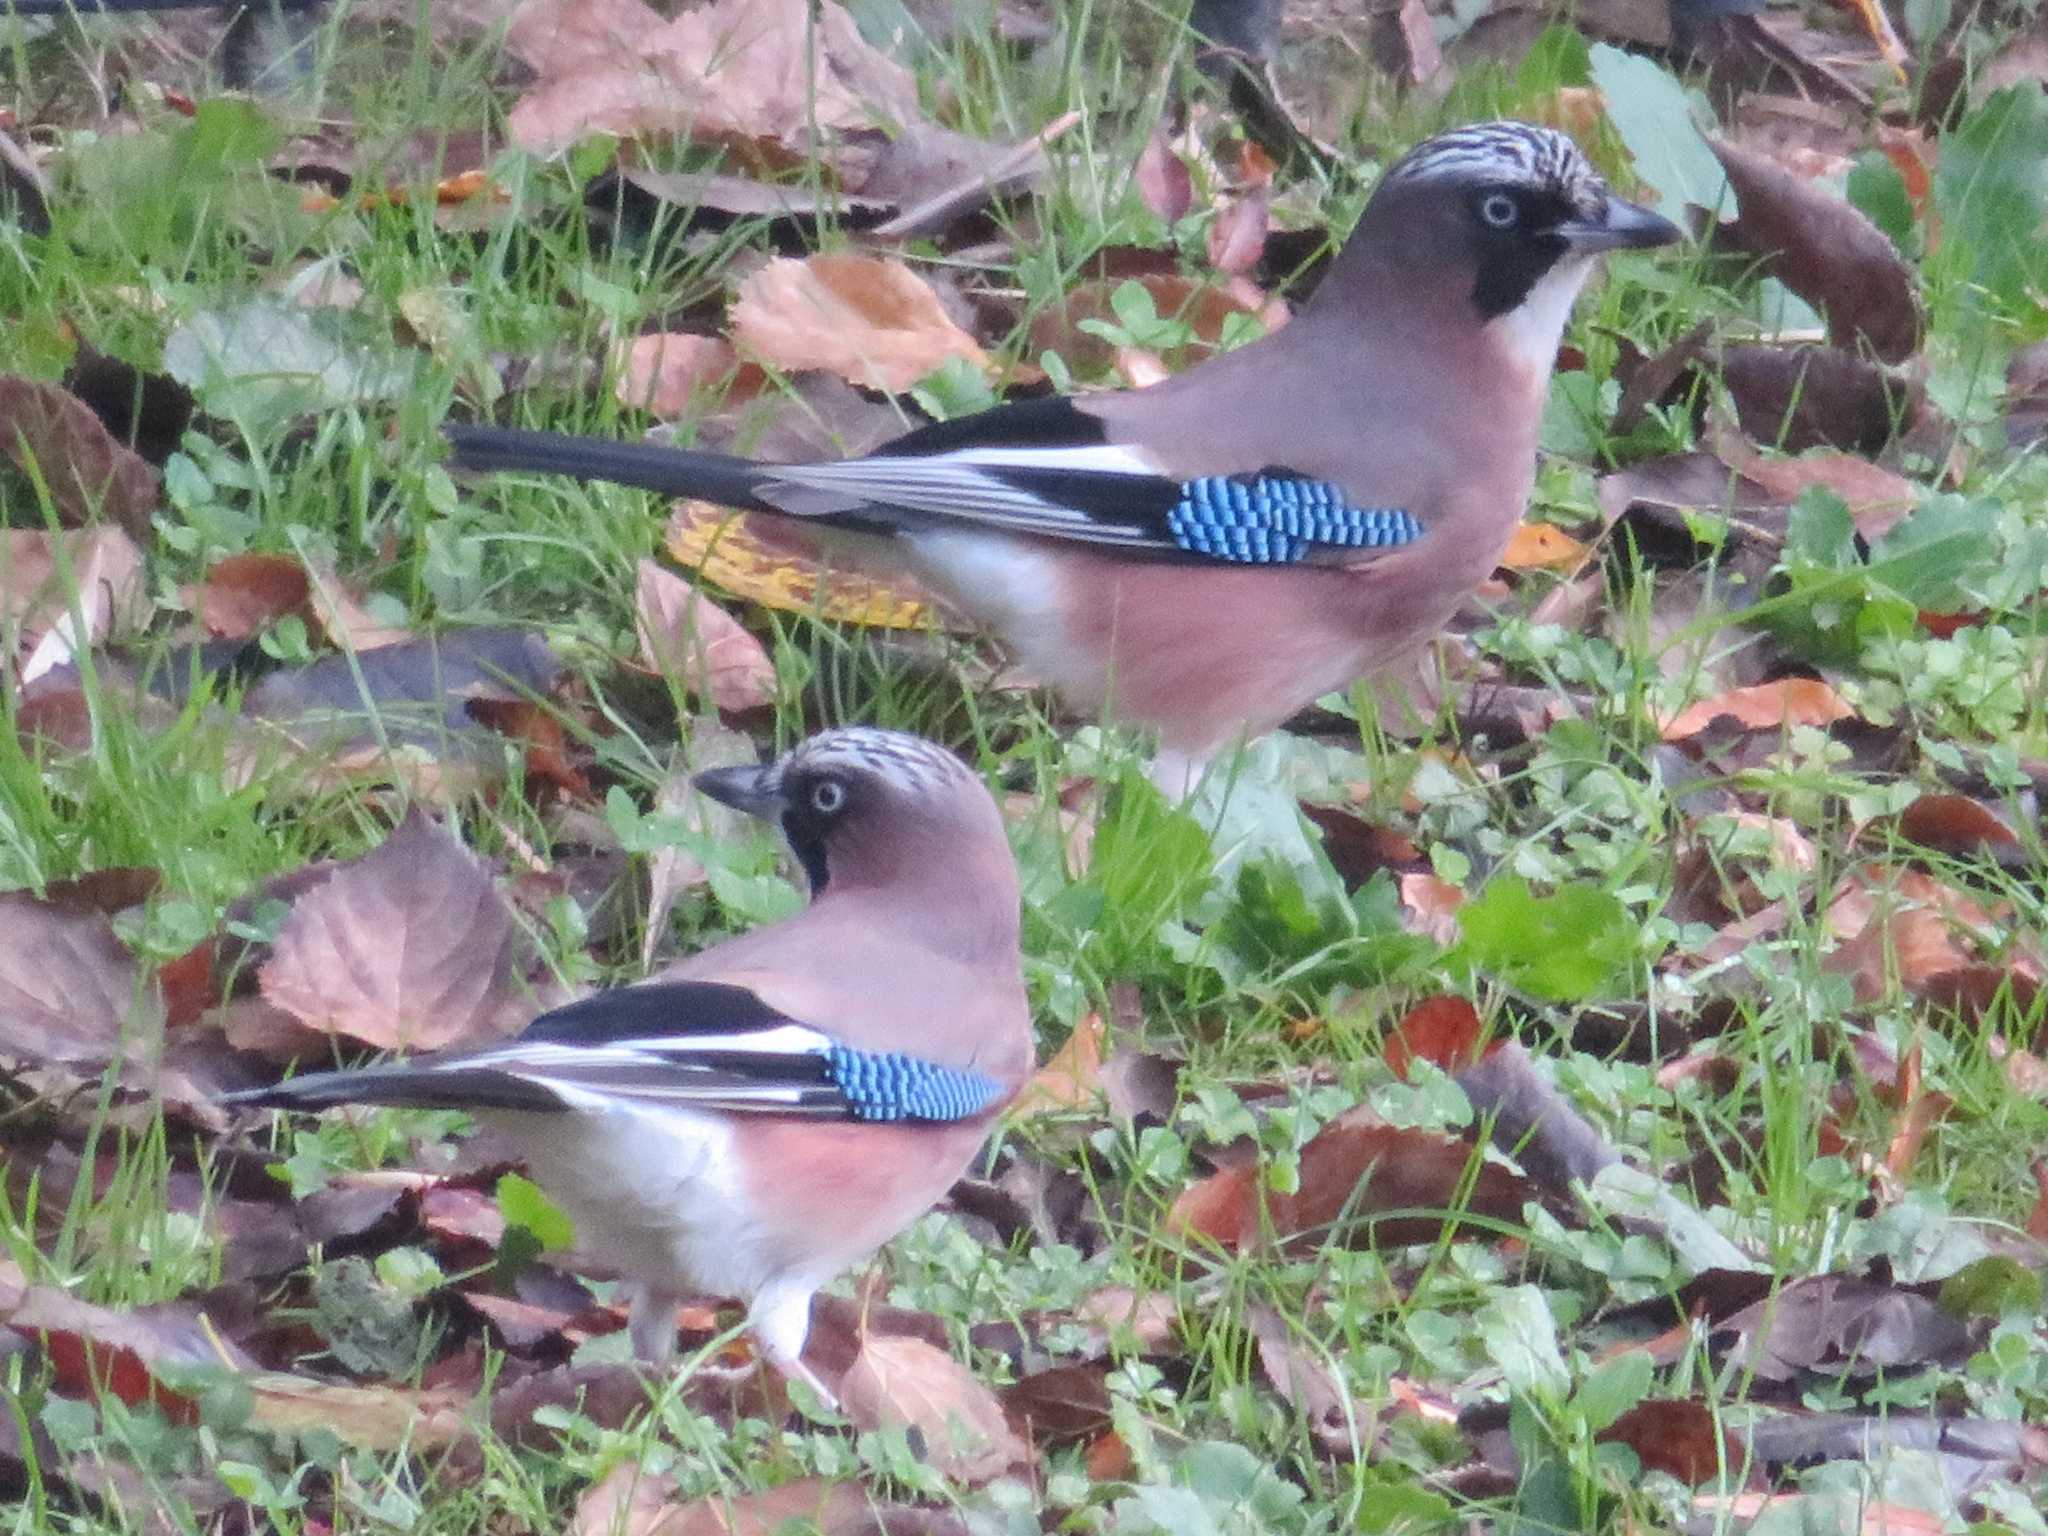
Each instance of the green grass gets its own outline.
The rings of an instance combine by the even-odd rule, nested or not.
[[[2040,1011],[2010,986],[1979,1016],[1941,1011],[1893,983],[1858,1002],[1815,901],[1862,864],[1925,864],[2027,948],[2044,927],[2032,762],[2044,754],[2039,570],[2048,545],[2048,484],[2036,459],[1982,450],[1956,494],[2005,553],[1965,591],[1986,620],[1948,640],[1879,626],[1844,643],[1833,605],[1893,599],[1818,553],[1770,607],[1834,660],[1841,692],[1900,749],[1876,767],[1809,727],[1680,785],[1657,723],[1709,691],[1727,649],[1761,643],[1713,598],[1676,637],[1652,625],[1673,576],[1617,556],[1585,633],[1529,620],[1550,579],[1532,576],[1473,641],[1504,679],[1577,700],[1572,717],[1517,745],[1472,735],[1455,699],[1420,719],[1356,690],[1337,733],[1256,748],[1226,819],[1161,805],[1140,780],[1140,746],[1056,719],[1045,699],[986,690],[984,657],[966,642],[905,645],[795,615],[748,613],[775,653],[784,692],[763,743],[856,718],[930,732],[962,748],[1007,792],[1026,891],[1026,973],[1048,1055],[1092,1011],[1116,1020],[1113,1050],[1178,1058],[1178,1108],[1163,1125],[1077,1109],[1008,1126],[991,1166],[1074,1193],[1053,1237],[993,1243],[962,1221],[927,1218],[877,1260],[887,1301],[932,1312],[981,1379],[1001,1384],[1012,1365],[974,1330],[1007,1324],[1032,1340],[1031,1368],[1093,1358],[1080,1309],[1112,1287],[1173,1304],[1174,1344],[1150,1355],[1112,1328],[1103,1401],[1128,1465],[1098,1478],[1079,1445],[1042,1452],[1033,1488],[951,1486],[902,1434],[709,1415],[675,1382],[624,1428],[556,1409],[562,1444],[543,1454],[488,1436],[467,1460],[346,1449],[330,1434],[256,1428],[244,1390],[212,1382],[198,1419],[57,1391],[51,1364],[26,1351],[0,1355],[12,1415],[56,1454],[0,1468],[7,1530],[207,1530],[195,1490],[220,1472],[280,1530],[557,1530],[589,1483],[633,1461],[697,1496],[822,1477],[959,1511],[977,1530],[1043,1528],[1236,1531],[1678,1529],[1689,1493],[1594,1439],[1616,1381],[1606,1309],[1670,1294],[1691,1272],[1666,1232],[1561,1204],[1504,1230],[1476,1216],[1415,1248],[1224,1252],[1167,1219],[1212,1156],[1251,1145],[1282,1195],[1316,1131],[1361,1104],[1398,1126],[1469,1133],[1470,1106],[1442,1071],[1393,1072],[1384,1045],[1411,1005],[1449,990],[1530,1046],[1550,1082],[1635,1167],[1694,1168],[1672,1192],[1782,1279],[1889,1263],[1901,1281],[1943,1277],[1988,1249],[2021,1255],[2048,1106],[2013,1083],[2002,1048],[2032,1039]],[[444,806],[484,856],[549,864],[589,844],[608,789],[646,813],[702,723],[679,685],[634,676],[633,566],[660,546],[659,510],[640,494],[512,480],[457,487],[440,466],[439,424],[489,404],[499,356],[574,363],[517,393],[510,419],[627,436],[644,428],[602,376],[613,343],[716,299],[764,235],[744,220],[716,237],[608,239],[581,197],[603,154],[493,160],[510,204],[478,234],[437,229],[431,199],[314,211],[263,167],[284,133],[328,119],[418,189],[411,136],[503,126],[494,49],[352,22],[343,10],[297,96],[254,106],[210,96],[196,121],[131,88],[124,135],[86,130],[93,81],[109,58],[152,58],[133,25],[0,26],[0,104],[57,131],[52,235],[0,225],[0,371],[58,376],[74,336],[153,373],[177,328],[240,305],[310,260],[346,266],[364,298],[332,324],[351,346],[413,370],[392,399],[202,418],[173,467],[147,558],[157,615],[142,651],[171,658],[183,586],[231,553],[291,552],[336,570],[414,628],[513,626],[545,635],[577,679],[556,707],[601,787],[589,808],[528,796],[515,744],[487,747],[508,778]],[[0,890],[131,864],[162,871],[159,891],[117,931],[151,965],[186,953],[269,878],[376,845],[407,795],[375,775],[332,784],[289,756],[240,771],[237,684],[214,678],[181,704],[143,709],[104,657],[85,676],[96,732],[82,753],[24,743],[0,708]],[[301,1194],[343,1170],[442,1166],[451,1119],[378,1113],[360,1125],[282,1128],[228,1165],[210,1139],[97,1082],[53,1103],[26,1077],[0,1082],[0,1253],[25,1279],[116,1310],[206,1296],[233,1252],[209,1220],[270,1160]],[[1078,5],[1034,62],[970,28],[918,58],[921,90],[962,132],[1016,139],[1069,109],[1085,113],[1014,233],[1016,322],[991,353],[1031,363],[1030,326],[1109,245],[1176,246],[1199,271],[1208,205],[1169,231],[1141,203],[1130,172],[1166,101],[1155,45],[1170,23]],[[1613,986],[1549,999],[1399,928],[1391,886],[1347,890],[1296,824],[1292,796],[1353,805],[1474,896],[1493,877],[1605,893]],[[1691,415],[1662,410],[1624,441],[1604,435],[1622,337],[1652,354],[1704,319],[1734,332],[1759,314],[1753,279],[1693,252],[1620,260],[1573,322],[1590,416],[1554,410],[1538,510],[1584,532],[1601,470],[1696,445]],[[2041,331],[2040,315],[1991,315],[1968,268],[1944,254],[1925,265],[1935,383],[1977,449],[1993,443],[2004,352]],[[2038,1289],[2017,1288],[1972,1359],[1885,1382],[1889,1407],[2039,1421],[2048,1402]],[[1534,111],[1571,70],[1556,40],[1535,64],[1469,73],[1442,102],[1377,103],[1343,128],[1347,152],[1403,145],[1450,121]],[[2009,867],[1907,847],[1882,818],[1954,780],[2009,808],[2027,860]],[[759,840],[717,853],[713,885],[680,901],[661,953],[694,950],[788,902],[790,889]],[[1349,1390],[1365,1455],[1343,1456],[1259,1365],[1255,1308]],[[564,980],[637,977],[641,918],[597,936],[589,910],[560,895],[525,920]],[[1856,1061],[1857,1038],[1921,1057],[1925,1088],[1952,1101],[1900,1182],[1880,1168],[1900,1116]],[[1507,1403],[1526,1472],[1514,1492],[1472,1474],[1470,1444],[1440,1419],[1385,1409],[1398,1383],[1457,1408]],[[1782,1404],[1695,1335],[1647,1388],[1736,1422]],[[1784,929],[1722,961],[1699,960],[1713,927],[1672,907],[1682,879],[1792,906]],[[455,1282],[385,1256],[367,1284],[428,1343],[395,1380],[418,1379]],[[1358,152],[1332,183],[1285,186],[1284,218],[1348,228],[1379,160]],[[1915,1468],[1835,1462],[1789,1480],[1904,1499]],[[1772,873],[1768,830],[1700,807],[1700,795],[1795,828],[1816,858],[1799,880]],[[1098,779],[1093,861],[1071,867],[1058,800],[1081,774]],[[259,1316],[334,1332],[298,1282],[254,1297]],[[0,470],[5,522],[37,529],[50,509],[26,478]],[[1874,1411],[1859,1385],[1817,1375],[1791,1403]],[[2022,1530],[2039,1471],[1983,1516]],[[1689,1041],[1721,1058],[1717,1071],[1659,1078]],[[444,348],[413,345],[408,313],[452,318]],[[1634,1025],[1625,1048],[1601,1035],[1601,1003]],[[347,1375],[306,1337],[308,1374]]]

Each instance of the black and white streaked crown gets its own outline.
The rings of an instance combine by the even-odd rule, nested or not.
[[[873,775],[913,794],[931,793],[950,786],[979,785],[979,780],[960,758],[931,740],[908,733],[874,727],[843,727],[824,731],[796,745],[781,762],[783,774],[838,770]]]
[[[1570,137],[1555,129],[1514,120],[1499,120],[1461,127],[1422,142],[1388,169],[1383,186],[1431,181],[1494,181],[1521,184],[1558,194],[1589,215],[1604,210],[1609,192],[1603,179]]]

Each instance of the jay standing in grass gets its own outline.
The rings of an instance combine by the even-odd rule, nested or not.
[[[465,1109],[521,1142],[534,1180],[575,1222],[580,1247],[605,1257],[638,1286],[629,1324],[636,1353],[658,1364],[673,1351],[677,1303],[691,1295],[731,1295],[747,1302],[749,1325],[765,1358],[833,1401],[801,1359],[813,1293],[928,1211],[959,1178],[1033,1067],[1033,1040],[1019,962],[1019,885],[1000,814],[984,783],[951,754],[923,738],[872,728],[825,731],[771,764],[700,773],[697,786],[724,803],[779,822],[810,882],[813,900],[799,915],[714,946],[644,984],[604,992],[541,1016],[510,1043],[389,1065],[310,1074],[231,1101],[312,1110],[346,1103]]]
[[[707,500],[876,538],[1074,706],[1151,728],[1161,745],[1154,778],[1172,793],[1188,789],[1213,755],[1419,649],[1493,570],[1533,490],[1539,426],[1556,353],[1575,298],[1602,252],[1667,244],[1681,233],[1669,220],[1614,195],[1568,136],[1548,128],[1504,120],[1459,129],[1426,141],[1389,168],[1313,299],[1283,329],[1150,388],[1018,403],[919,429],[861,459],[789,467],[664,446],[478,426],[448,427],[460,468],[549,472]]]

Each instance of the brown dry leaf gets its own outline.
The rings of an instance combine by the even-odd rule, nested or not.
[[[1825,346],[1746,345],[1721,347],[1713,356],[1743,432],[1754,441],[1772,443],[1792,454],[1820,446],[1872,453],[1890,444],[1900,423],[1913,420],[1922,391],[1890,374],[1875,361]]]
[[[667,420],[685,416],[701,395],[714,392],[723,403],[736,404],[756,397],[766,385],[766,376],[757,365],[741,363],[731,343],[719,337],[682,333],[658,333],[639,336],[621,346],[615,359],[618,376],[613,391],[620,404]]]
[[[1903,1106],[1884,1157],[1884,1167],[1894,1180],[1903,1180],[1918,1156],[1932,1127],[1944,1117],[1954,1102],[1948,1095],[1927,1089],[1924,1082],[1921,1042],[1916,1040],[1898,1069],[1897,1088]]]
[[[975,339],[955,324],[931,286],[897,258],[850,254],[817,254],[802,259],[778,257],[742,281],[730,310],[733,340],[751,358],[784,372],[823,368],[863,388],[901,393],[951,358],[959,357],[985,370],[990,360]]]
[[[1448,947],[1457,941],[1459,934],[1455,913],[1467,896],[1462,888],[1428,872],[1411,872],[1398,875],[1397,886],[1403,927]]]
[[[1210,264],[1221,271],[1236,276],[1244,275],[1256,268],[1264,253],[1269,226],[1270,188],[1263,182],[1223,205],[1218,211],[1208,236],[1207,253]]]
[[[58,385],[9,374],[0,374],[0,452],[44,482],[62,523],[73,527],[99,517],[139,534],[146,533],[160,496],[157,470],[124,444],[116,440],[98,416],[82,401]]]
[[[1134,180],[1144,206],[1170,227],[1189,212],[1193,203],[1193,181],[1188,165],[1173,149],[1168,132],[1163,124],[1156,127],[1144,146],[1134,168]]]
[[[1959,1364],[1974,1351],[1977,1328],[1945,1311],[1936,1300],[1902,1286],[1836,1273],[1792,1279],[1777,1291],[1718,1320],[1710,1334],[1718,1354],[1769,1382],[1790,1382],[1812,1371],[1827,1376],[1866,1376],[1875,1371]]]
[[[684,501],[677,506],[665,534],[664,547],[673,561],[734,596],[773,610],[810,613],[841,623],[881,628],[920,629],[939,623],[942,615],[935,602],[905,576],[892,576],[886,584],[861,572],[832,566],[786,542],[771,543],[756,533],[741,514],[701,501]]]
[[[592,24],[576,19],[584,0],[540,0],[526,7],[510,39],[522,53],[545,64],[542,81],[513,107],[506,124],[515,145],[539,153],[553,153],[597,132],[625,136],[676,134],[728,145],[771,165],[793,165],[815,152],[814,136],[921,123],[914,78],[903,67],[865,42],[847,11],[827,0],[813,8],[806,0],[718,0],[648,28],[646,8],[605,0]]]
[[[1241,1251],[1260,1241],[1265,1230],[1295,1249],[1312,1249],[1345,1222],[1341,1237],[1348,1246],[1383,1248],[1435,1240],[1453,1218],[1449,1212],[1479,1151],[1467,1140],[1380,1124],[1363,1111],[1354,1111],[1327,1126],[1302,1150],[1298,1191],[1285,1195],[1265,1188],[1263,1170],[1256,1165],[1225,1169],[1189,1187],[1176,1202],[1167,1220],[1170,1227]],[[1528,1182],[1497,1164],[1481,1161],[1471,1193],[1461,1212],[1515,1222],[1535,1190]]]
[[[1012,1430],[994,1393],[948,1354],[919,1339],[869,1333],[862,1340],[860,1351],[838,1388],[843,1412],[861,1430],[896,1426],[919,1431],[925,1441],[925,1459],[943,1475],[968,1484],[985,1483],[1023,1466],[1029,1461],[1025,1447]]]
[[[656,673],[683,681],[692,692],[724,711],[743,711],[774,703],[777,692],[776,668],[761,641],[696,588],[652,559],[640,561],[636,599],[636,616],[643,658]]]
[[[1723,1468],[1740,1467],[1743,1455],[1731,1431],[1722,1426],[1715,1411],[1702,1401],[1649,1399],[1635,1404],[1595,1437],[1598,1443],[1621,1443],[1633,1449],[1645,1470],[1661,1471],[1693,1486],[1718,1476]]]
[[[1790,678],[1739,689],[1693,704],[1663,724],[1663,740],[1680,741],[1699,734],[1724,715],[1734,718],[1741,726],[1752,730],[1783,729],[1795,726],[1821,726],[1853,716],[1854,711],[1827,682],[1808,678]]]
[[[105,913],[40,902],[26,892],[0,893],[0,1055],[28,1064],[104,1065],[122,1050],[124,1039],[131,1050],[147,1044],[153,1053],[162,1011],[153,990],[144,989],[133,955],[120,943]]]
[[[204,580],[183,589],[183,600],[209,633],[220,638],[243,639],[255,635],[290,613],[306,616],[310,594],[310,580],[303,564],[294,556],[265,553],[246,553],[222,558],[208,572]]]
[[[2019,948],[1996,963],[1978,958],[1977,950],[1994,948],[1999,938],[2000,921],[1971,898],[1918,870],[1889,871],[1868,866],[1845,877],[1831,897],[1825,916],[1826,927],[1842,941],[1824,960],[1825,969],[1850,977],[1858,1002],[1869,1003],[1890,997],[1895,982],[1910,994],[1934,1002],[1981,1008],[2000,987],[2009,987],[2016,1002],[2025,1007],[2037,993],[2043,980],[2043,961],[2028,948]]]
[[[340,869],[295,902],[258,977],[264,998],[310,1026],[382,1049],[430,1050],[497,1039],[526,1023],[534,1008],[514,981],[515,929],[510,907],[479,859],[434,822],[415,811],[374,851]]]
[[[1485,1031],[1475,1007],[1465,998],[1446,995],[1426,999],[1410,1010],[1385,1040],[1382,1053],[1390,1070],[1398,1077],[1407,1077],[1412,1063],[1418,1058],[1454,1075],[1478,1059]]]
[[[140,553],[126,533],[114,528],[95,528],[55,534],[40,530],[0,530],[0,637],[12,637],[19,665],[18,682],[25,687],[50,671],[71,664],[81,650],[89,650],[112,635],[145,626],[152,608]]]
[[[1038,1450],[1093,1440],[1112,1425],[1112,1401],[1107,1387],[1108,1361],[1101,1360],[1057,1365],[1024,1376],[1004,1389],[1001,1397],[1008,1412]]]
[[[1589,547],[1551,524],[1525,521],[1517,525],[1498,564],[1510,570],[1546,569],[1571,570],[1583,563],[1590,553]]]
[[[1779,502],[1795,503],[1806,490],[1819,486],[1835,494],[1848,509],[1859,533],[1869,540],[1881,539],[1919,503],[1919,488],[1912,482],[1861,457],[1821,449],[1802,458],[1768,458],[1737,432],[1722,431],[1711,434],[1715,455],[1732,470]]]
[[[1829,189],[1762,155],[1723,140],[1709,140],[1739,198],[1740,218],[1720,231],[1725,237],[1761,259],[1767,270],[1826,316],[1830,342],[1853,353],[1865,346],[1886,362],[1902,362],[1918,349],[1923,323],[1914,272],[1888,238],[1867,216]]]
[[[258,1373],[241,1379],[251,1396],[250,1425],[275,1434],[295,1434],[324,1429],[351,1447],[383,1453],[407,1449],[422,1453],[448,1448],[470,1439],[475,1434],[468,1417],[473,1397],[455,1391],[326,1382],[282,1373]]]
[[[2023,1228],[2029,1236],[2039,1241],[2048,1242],[2048,1160],[2036,1158],[2029,1166],[2037,1187],[2037,1199],[2031,1208]]]
[[[311,588],[307,607],[321,634],[334,646],[360,652],[395,646],[418,638],[408,627],[386,624],[373,615],[363,597],[347,585],[331,567],[317,560],[307,567]]]
[[[2016,863],[2025,857],[2019,836],[1989,807],[1964,795],[1948,793],[1922,794],[1898,816],[1897,827],[1900,837],[1919,846],[1957,857],[2012,858]]]
[[[196,1424],[200,1411],[196,1399],[165,1385],[158,1377],[162,1368],[224,1367],[231,1371],[250,1370],[255,1363],[212,1328],[203,1312],[186,1302],[168,1302],[126,1309],[98,1306],[54,1287],[30,1286],[0,1316],[0,1324],[40,1342],[58,1392],[91,1400],[106,1392],[132,1407],[150,1402],[175,1423]]]
[[[871,1512],[868,1494],[856,1483],[829,1483],[817,1478],[799,1479],[762,1492],[675,1501],[673,1477],[646,1473],[628,1461],[590,1489],[579,1502],[569,1529],[572,1536],[772,1536],[785,1529],[815,1530],[826,1536],[860,1528]]]
[[[1068,1039],[1024,1086],[1009,1113],[1020,1120],[1047,1113],[1061,1113],[1092,1108],[1102,1097],[1106,1026],[1101,1014],[1092,1010],[1077,1022]]]

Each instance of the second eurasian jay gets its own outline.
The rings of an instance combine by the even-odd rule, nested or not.
[[[579,1243],[638,1284],[629,1327],[639,1356],[664,1362],[674,1345],[677,1302],[698,1293],[742,1298],[763,1356],[832,1399],[801,1359],[813,1293],[931,1208],[958,1179],[1033,1066],[1033,1039],[1021,976],[1018,881],[1000,815],[986,787],[963,763],[930,741],[896,732],[855,727],[817,734],[774,763],[700,773],[695,783],[718,800],[779,822],[813,889],[802,913],[707,949],[647,983],[603,992],[543,1015],[510,1043],[371,1068],[314,1073],[231,1100],[306,1110],[353,1103],[464,1108],[522,1143],[534,1181],[574,1220]]]
[[[1428,139],[1388,169],[1313,299],[1281,330],[1149,388],[1012,404],[916,430],[861,459],[787,467],[664,446],[476,426],[447,428],[461,468],[552,472],[697,498],[889,540],[907,564],[1069,702],[1157,730],[1161,784],[1185,787],[1216,752],[1425,644],[1494,568],[1533,488],[1539,426],[1555,357],[1574,299],[1603,251],[1666,244],[1680,235],[1669,220],[1614,195],[1569,137],[1546,127],[1501,120]]]

